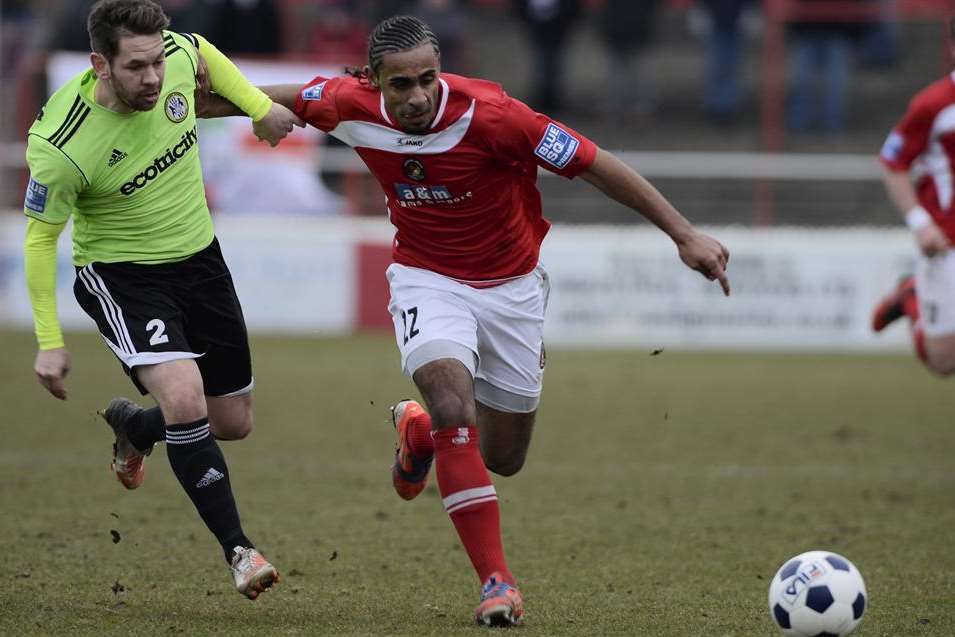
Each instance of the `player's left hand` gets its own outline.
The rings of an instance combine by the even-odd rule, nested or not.
[[[253,131],[258,138],[268,142],[273,148],[292,131],[293,126],[304,127],[305,123],[291,111],[283,105],[274,102],[269,112],[263,119],[253,123]]]
[[[39,350],[35,360],[34,370],[41,385],[51,394],[61,400],[67,400],[67,391],[65,385],[65,379],[70,370],[71,364],[70,352],[64,347],[45,350]]]
[[[729,259],[729,251],[717,240],[694,230],[687,238],[677,242],[680,258],[690,268],[702,274],[709,280],[718,280],[726,297],[730,295],[730,284],[726,273],[726,269]]]

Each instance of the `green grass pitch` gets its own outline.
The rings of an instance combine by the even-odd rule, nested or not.
[[[519,635],[770,636],[777,634],[766,609],[767,580],[787,557],[814,548],[832,549],[852,559],[867,580],[871,604],[858,636],[955,635],[955,381],[934,379],[909,356],[802,355],[554,350],[549,357],[544,396],[528,464],[515,478],[497,479],[508,558],[525,594],[526,622]],[[223,444],[246,530],[283,573],[282,584],[253,603],[235,593],[216,544],[177,485],[161,447],[147,462],[147,481],[139,491],[125,492],[108,471],[111,436],[94,412],[113,396],[135,392],[97,335],[69,335],[74,364],[65,404],[47,396],[32,377],[33,339],[24,332],[2,332],[0,366],[0,634],[257,635],[479,635],[470,621],[479,586],[432,486],[415,502],[400,501],[390,488],[393,438],[386,407],[414,390],[397,369],[397,350],[387,335],[332,339],[254,338],[256,380],[256,430],[248,440]]]

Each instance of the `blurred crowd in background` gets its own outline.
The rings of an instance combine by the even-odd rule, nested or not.
[[[952,1],[918,0],[923,11],[906,11],[906,0],[748,0],[160,0],[177,31],[202,33],[229,55],[344,65],[363,64],[367,34],[378,20],[397,13],[414,13],[430,23],[440,38],[443,70],[492,79],[539,110],[557,115],[610,148],[646,150],[791,150],[877,152],[878,145],[916,90],[952,68],[944,47],[944,23]],[[55,50],[89,51],[84,19],[92,0],[4,0],[2,7],[2,142],[20,141],[47,91],[43,73],[46,53]],[[780,104],[778,122],[766,118],[775,98]],[[16,206],[15,197],[3,196],[2,206]],[[779,81],[779,96],[772,96],[769,85]],[[768,136],[767,126],[781,129]]]

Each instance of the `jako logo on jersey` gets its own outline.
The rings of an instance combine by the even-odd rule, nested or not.
[[[890,161],[897,161],[904,146],[904,139],[901,134],[895,131],[892,131],[887,138],[884,143],[881,150],[881,156]]]
[[[24,207],[38,213],[44,213],[47,199],[48,187],[34,180],[31,175],[28,184],[24,203]]]
[[[326,84],[327,80],[303,90],[301,95],[303,100],[310,100],[314,101],[321,100],[324,88]]]
[[[396,142],[398,146],[406,146],[419,147],[423,146],[424,139],[420,137],[398,137]]]
[[[142,188],[171,166],[197,143],[197,131],[194,127],[182,136],[180,142],[171,148],[167,148],[166,152],[155,160],[146,168],[132,179],[124,184],[120,189],[122,195],[131,195],[138,189]]]
[[[535,155],[558,168],[562,169],[568,164],[574,155],[579,145],[579,141],[557,125],[550,123],[547,128],[541,140],[535,150]]]
[[[127,157],[128,155],[127,153],[118,149],[114,148],[112,152],[111,156],[108,162],[108,167],[112,168],[113,167]]]
[[[188,101],[182,93],[174,92],[168,95],[165,101],[165,113],[170,120],[175,123],[179,123],[186,119],[189,111]]]

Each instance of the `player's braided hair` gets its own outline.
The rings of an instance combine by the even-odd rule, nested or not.
[[[159,4],[151,0],[100,0],[92,6],[88,17],[87,26],[92,50],[102,55],[111,61],[119,51],[119,39],[125,35],[149,35],[158,34],[169,26],[170,21]]]
[[[411,50],[425,44],[430,43],[436,55],[440,57],[440,50],[438,40],[431,28],[423,21],[417,17],[405,15],[401,15],[388,18],[382,21],[375,27],[368,40],[368,66],[371,74],[376,74],[381,66],[385,55]],[[346,72],[360,79],[367,79],[367,73],[359,68],[346,68]]]

